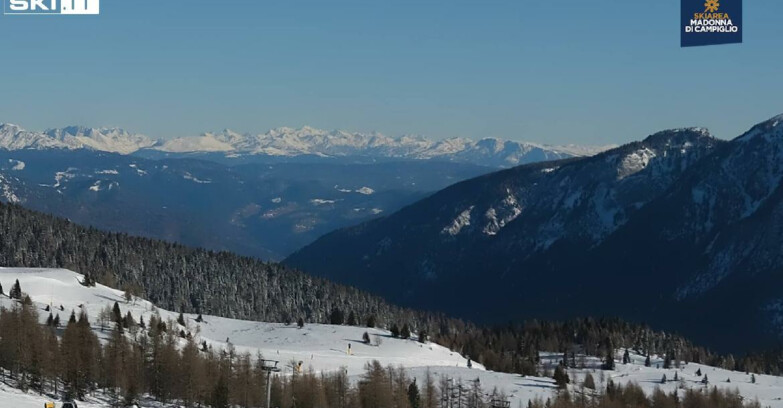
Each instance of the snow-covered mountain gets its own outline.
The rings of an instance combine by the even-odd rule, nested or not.
[[[190,156],[197,154],[219,154],[226,158],[291,158],[303,156],[319,158],[350,158],[416,160],[435,159],[495,167],[507,167],[532,162],[595,154],[608,148],[570,145],[561,147],[489,138],[478,140],[455,138],[440,140],[431,140],[421,136],[405,136],[394,138],[375,132],[369,133],[348,132],[339,130],[328,131],[307,127],[297,129],[284,127],[270,130],[262,134],[241,134],[230,130],[167,140],[158,140],[142,135],[115,128],[90,128],[75,126],[41,132],[27,131],[16,125],[2,124],[0,128],[0,149],[14,150],[29,149],[87,149],[124,154],[140,152],[159,152],[169,157]]]
[[[73,149],[87,148],[100,151],[110,152],[124,154],[129,154],[145,148],[149,148],[154,146],[160,142],[144,135],[131,133],[119,128],[88,128],[77,126],[71,126],[66,128],[46,130],[45,134]]]
[[[183,137],[164,142],[158,149],[162,151],[174,153],[222,152],[233,155],[254,155],[287,157],[302,156],[335,157],[362,157],[412,159],[436,159],[465,162],[496,167],[507,167],[531,162],[594,154],[606,148],[602,147],[551,146],[489,138],[478,140],[455,138],[440,140],[431,140],[422,136],[410,135],[394,138],[376,132],[368,133],[349,132],[338,130],[328,131],[306,127],[297,129],[284,127],[271,130],[261,135],[241,134],[228,130],[218,133],[209,133],[196,137]]]
[[[74,126],[58,129],[52,129],[42,132],[28,131],[17,125],[5,123],[0,125],[0,149],[15,150],[34,149],[38,150],[49,149],[88,149],[125,154],[129,154],[144,148],[148,148],[157,145],[157,141],[143,135],[133,134],[119,128],[89,128]]]
[[[594,156],[520,166],[456,184],[384,218],[330,233],[289,257],[286,262],[308,272],[373,291],[410,306],[437,309],[473,319],[496,321],[537,317],[562,318],[589,315],[613,315],[665,325],[713,347],[729,349],[749,338],[758,345],[771,345],[783,338],[783,261],[780,244],[783,239],[783,115],[757,125],[743,135],[729,142],[713,139],[705,129],[674,129]],[[736,326],[732,333],[718,333],[714,328],[729,320]],[[466,298],[452,295],[467,287],[480,293]]]

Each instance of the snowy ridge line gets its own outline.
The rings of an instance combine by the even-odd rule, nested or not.
[[[312,156],[325,158],[350,156],[399,159],[443,159],[451,161],[469,162],[496,167],[504,167],[531,162],[593,155],[615,146],[578,146],[574,145],[558,146],[493,138],[480,139],[454,138],[434,140],[419,136],[406,135],[398,137],[389,137],[377,132],[363,133],[338,130],[328,131],[306,126],[298,129],[284,127],[273,129],[261,134],[239,133],[226,129],[221,132],[207,133],[197,136],[180,137],[168,140],[157,139],[116,128],[91,128],[75,126],[38,132],[26,130],[17,125],[6,123],[0,125],[0,148],[9,150],[32,149],[87,149],[124,154],[130,154],[142,150],[155,150],[167,153],[221,153],[230,158],[259,155],[281,157]]]

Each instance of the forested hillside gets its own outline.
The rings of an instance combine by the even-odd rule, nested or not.
[[[315,278],[275,263],[265,263],[258,260],[229,253],[195,249],[176,244],[86,228],[61,219],[27,210],[17,205],[0,204],[0,266],[67,268],[87,274],[107,285],[130,290],[166,309],[262,321],[294,321],[300,317],[309,322],[328,322],[333,311],[363,324],[372,317],[379,325],[392,320],[409,321],[416,327],[427,325],[438,327],[448,323],[444,318],[394,307],[379,298],[353,288],[334,284],[324,279]]]

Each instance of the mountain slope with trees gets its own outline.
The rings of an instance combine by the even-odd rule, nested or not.
[[[314,274],[361,287],[405,305],[435,309],[482,321],[500,321],[530,318],[567,318],[579,315],[615,315],[684,333],[700,342],[726,350],[741,350],[777,344],[783,329],[779,324],[783,292],[778,291],[783,264],[778,243],[783,241],[783,189],[779,188],[783,170],[783,117],[777,117],[755,126],[743,136],[728,142],[715,140],[704,129],[683,129],[662,132],[593,157],[521,166],[459,183],[384,218],[330,233],[289,257],[285,262]],[[727,334],[721,325],[728,321],[736,327]],[[476,293],[470,296],[457,295],[467,288]]]

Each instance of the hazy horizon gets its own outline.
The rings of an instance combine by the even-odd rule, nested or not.
[[[1,16],[0,33],[7,39],[0,49],[9,62],[0,66],[1,119],[34,130],[71,125],[116,126],[156,138],[168,139],[227,128],[255,134],[283,126],[384,133],[393,137],[413,133],[434,139],[491,137],[547,144],[609,145],[625,143],[668,128],[704,127],[723,140],[736,137],[753,125],[783,111],[778,100],[783,91],[779,76],[780,57],[775,53],[783,30],[776,17],[783,12],[783,3],[761,0],[744,4],[744,44],[690,48],[679,48],[679,3],[669,2],[622,3],[596,2],[442,1],[371,4],[362,2],[194,1],[182,4],[141,0],[136,2],[103,2],[99,16]]]

